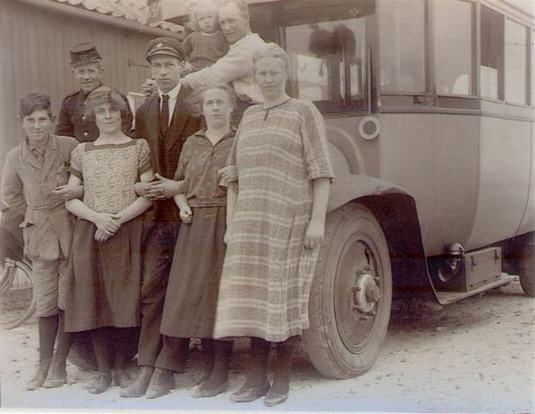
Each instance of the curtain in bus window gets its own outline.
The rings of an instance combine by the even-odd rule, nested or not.
[[[526,104],[526,92],[527,84],[526,80],[527,74],[527,31],[525,27],[517,23],[510,20],[506,20],[505,27],[505,100],[511,103]]]
[[[481,31],[480,35],[481,53],[480,76],[480,84],[481,96],[486,98],[504,100],[503,89],[503,71],[504,49],[504,16],[484,6],[481,6]]]
[[[432,12],[434,47],[434,60],[436,87],[437,94],[471,95],[472,39],[472,4],[463,0],[431,1]]]
[[[336,103],[341,103],[346,99],[362,99],[365,67],[365,18],[344,19],[300,24],[288,24],[285,33],[287,51],[290,55],[294,88],[294,96],[315,101],[330,101]]]
[[[382,91],[397,93],[404,92],[425,93],[425,37],[424,0],[381,0],[378,4],[380,43],[380,56],[381,66],[380,75]]]

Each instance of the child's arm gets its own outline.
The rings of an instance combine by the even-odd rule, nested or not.
[[[24,216],[27,207],[23,192],[23,184],[18,174],[14,165],[15,163],[10,154],[9,154],[5,162],[2,178],[2,199],[5,203],[10,213],[17,213]]]
[[[65,205],[68,211],[78,217],[94,223],[99,231],[109,237],[114,234],[119,230],[121,224],[118,220],[118,215],[105,213],[99,213],[92,210],[88,207],[79,199],[73,199],[66,201]],[[72,174],[71,174],[67,185],[80,185],[81,181],[79,178]]]
[[[123,224],[137,217],[146,211],[150,206],[151,202],[147,197],[139,196],[136,200],[127,207],[117,214],[119,217],[119,223]],[[152,168],[140,175],[141,182],[147,182],[153,178],[154,174]]]
[[[192,211],[187,201],[186,195],[182,194],[178,194],[173,197],[176,205],[177,205],[180,211],[180,216],[181,220],[185,223],[191,223],[192,219]]]

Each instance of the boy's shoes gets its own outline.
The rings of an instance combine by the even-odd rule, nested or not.
[[[152,377],[146,393],[146,398],[151,399],[157,398],[167,394],[173,389],[175,385],[174,372],[166,369],[156,368]]]
[[[282,403],[286,401],[288,397],[288,393],[280,393],[270,390],[265,397],[263,402],[265,406],[271,407]]]

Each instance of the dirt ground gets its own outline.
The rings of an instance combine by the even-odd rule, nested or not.
[[[342,381],[325,379],[316,372],[304,354],[299,356],[295,361],[289,400],[276,410],[306,411],[487,412],[523,413],[535,411],[535,300],[521,295],[519,284],[516,279],[510,285],[447,307],[443,314],[422,318],[416,318],[401,310],[394,311],[389,332],[382,354],[369,372],[357,378]],[[6,409],[103,409],[110,411],[133,409],[265,410],[261,399],[248,405],[229,402],[228,393],[209,399],[195,399],[191,397],[191,390],[201,373],[202,353],[192,350],[187,373],[176,376],[177,388],[170,394],[156,400],[120,398],[117,387],[97,396],[89,394],[83,387],[93,374],[69,365],[70,385],[51,390],[25,391],[25,382],[32,374],[37,357],[37,329],[35,319],[14,330],[0,332],[1,408]],[[237,389],[242,381],[247,362],[246,342],[239,342],[231,370],[230,391]]]

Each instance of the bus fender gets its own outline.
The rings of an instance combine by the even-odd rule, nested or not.
[[[365,206],[373,213],[380,224],[387,240],[390,253],[393,279],[393,285],[397,295],[406,297],[438,300],[429,274],[415,200],[410,193],[401,187],[383,179],[362,174],[352,174],[341,177],[337,176],[332,183],[328,207],[328,213],[350,202],[357,202]]]

